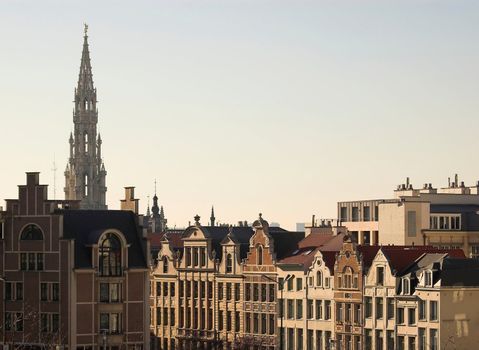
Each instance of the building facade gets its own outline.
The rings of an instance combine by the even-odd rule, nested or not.
[[[102,141],[99,132],[97,136],[98,113],[97,104],[97,92],[94,86],[91,66],[87,32],[86,24],[78,83],[74,93],[74,110],[73,114],[74,132],[69,135],[70,154],[65,173],[65,200],[80,200],[80,209],[107,209],[106,202],[106,172],[101,153]]]
[[[19,186],[19,198],[6,200],[6,210],[1,214],[4,229],[1,241],[2,262],[0,272],[3,285],[0,335],[3,345],[35,349],[57,347],[79,349],[140,349],[149,347],[149,310],[145,302],[149,295],[148,243],[137,216],[130,212],[98,210],[78,210],[79,201],[50,201],[47,196],[47,186],[39,184],[39,173],[27,173],[27,184]]]

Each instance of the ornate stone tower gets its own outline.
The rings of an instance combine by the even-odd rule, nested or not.
[[[106,202],[106,171],[101,156],[101,145],[102,143],[100,135],[97,136],[97,124],[98,118],[96,89],[93,84],[92,71],[88,44],[87,25],[85,25],[85,30],[83,48],[78,83],[74,93],[74,102],[75,104],[73,113],[74,131],[70,136],[70,156],[65,172],[65,199],[70,200],[81,200],[80,205],[81,209],[107,209]]]

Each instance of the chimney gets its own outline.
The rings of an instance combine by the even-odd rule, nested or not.
[[[121,200],[120,199],[121,205],[121,210],[127,211],[131,211],[138,215],[139,211],[139,199],[135,199],[134,191],[135,187],[129,186],[131,187],[125,187],[125,198]]]
[[[311,226],[314,227],[315,227],[315,216],[313,213],[312,218],[312,222]]]
[[[455,174],[455,183],[456,187],[457,187],[459,183],[458,180],[458,174]]]

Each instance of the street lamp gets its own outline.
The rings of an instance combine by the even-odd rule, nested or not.
[[[261,276],[277,284],[280,291],[280,309],[281,313],[280,318],[280,350],[283,350],[284,336],[284,329],[283,325],[284,313],[283,296],[283,292],[284,286],[287,281],[293,277],[292,275],[288,274],[281,282],[266,275],[262,274]]]

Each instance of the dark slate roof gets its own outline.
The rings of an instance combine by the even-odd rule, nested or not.
[[[442,269],[440,273],[441,282],[441,286],[470,287],[479,287],[479,260],[473,259],[463,259],[447,258],[443,260]]]
[[[276,227],[269,227],[269,234],[274,240],[274,246],[276,255],[276,259],[279,260],[298,249],[298,244],[305,236],[305,232],[297,232],[287,231],[283,229]]]
[[[221,241],[229,234],[230,227],[226,226],[201,226],[201,230],[204,232],[206,237],[212,239],[212,247],[216,253],[216,257],[221,260],[222,256]],[[240,257],[241,259],[245,258],[248,250],[249,243],[249,239],[253,236],[254,232],[252,228],[247,226],[233,226],[232,229],[232,237],[235,241],[239,243],[240,247]]]
[[[479,231],[479,216],[477,213],[479,210],[479,205],[443,205],[433,204],[429,207],[432,214],[451,213],[461,214],[461,230],[466,231]]]
[[[147,268],[146,240],[142,236],[142,228],[138,224],[138,218],[132,211],[110,210],[69,210],[57,210],[56,213],[63,214],[64,238],[69,239],[73,239],[75,243],[75,268],[92,268],[92,250],[91,245],[97,243],[100,235],[105,229],[115,229],[121,231],[129,245],[128,250],[128,268],[138,267]]]

